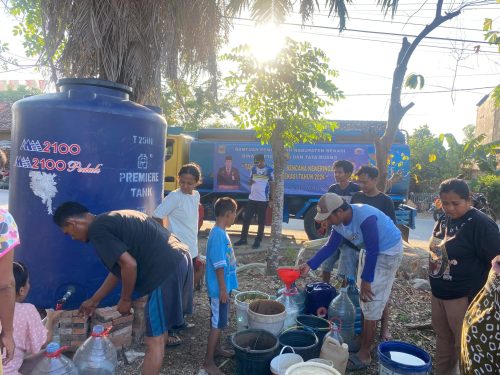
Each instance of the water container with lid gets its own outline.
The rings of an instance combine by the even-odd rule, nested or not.
[[[305,314],[312,314],[321,317],[326,317],[328,312],[328,307],[333,298],[336,296],[336,291],[334,287],[327,283],[321,282],[315,282],[317,283],[306,284],[306,296],[307,294]]]
[[[296,320],[300,312],[300,307],[297,303],[296,297],[299,296],[299,293],[297,288],[287,289],[283,292],[281,296],[275,300],[281,303],[285,306],[286,316],[283,329],[286,329],[296,325]]]
[[[362,311],[360,305],[360,294],[358,289],[355,283],[355,280],[351,278],[348,278],[348,283],[347,292],[349,297],[355,308],[355,334],[360,335],[362,331],[363,325],[363,320]]]
[[[109,330],[105,330],[103,326],[97,324],[93,329],[91,336],[79,347],[74,356],[74,362],[78,370],[80,375],[114,375],[117,364],[117,353],[115,348],[111,341],[107,337]]]
[[[50,342],[47,346],[45,353],[45,357],[38,363],[31,373],[31,375],[44,375],[48,374],[53,375],[77,375],[79,374],[77,369],[73,362],[68,358],[61,354],[61,353],[66,347],[61,348],[59,344],[54,342]]]
[[[337,319],[340,323],[341,334],[345,344],[346,342],[350,348],[355,346],[355,336],[354,329],[355,313],[355,309],[353,304],[348,296],[347,292],[347,288],[342,288],[340,293],[331,303],[328,309],[328,315],[330,320],[334,320]]]
[[[293,295],[292,298],[294,301],[298,306],[299,310],[299,314],[303,314],[305,310],[306,300],[306,294],[304,290],[297,287],[295,283],[294,282],[291,286],[291,290],[293,291]],[[279,289],[276,295],[277,299],[279,299],[287,289],[286,287]]]

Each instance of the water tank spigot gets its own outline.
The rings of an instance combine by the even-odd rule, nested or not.
[[[54,310],[58,311],[63,309],[64,305],[67,301],[75,292],[75,287],[73,286],[69,286],[67,290],[61,299],[58,300],[56,304],[56,309]]]

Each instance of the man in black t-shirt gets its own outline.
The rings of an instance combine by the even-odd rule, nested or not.
[[[373,166],[362,166],[356,173],[358,184],[362,191],[354,194],[351,201],[352,204],[358,203],[370,205],[378,209],[390,217],[395,224],[397,224],[395,213],[394,204],[391,198],[379,190],[378,191],[377,185],[379,172],[377,168]]]
[[[352,204],[358,203],[370,205],[378,209],[391,218],[391,220],[397,225],[395,213],[394,204],[390,197],[378,190],[377,185],[379,172],[377,168],[373,166],[362,166],[356,173],[358,183],[362,191],[354,194],[351,201]],[[392,337],[389,330],[389,315],[390,311],[389,302],[388,302],[383,312],[381,323],[381,339],[384,341],[390,340]]]
[[[331,277],[331,273],[337,260],[339,261],[338,270],[338,276],[345,279],[349,277],[355,278],[359,256],[358,249],[348,241],[344,240],[340,246],[340,251],[336,252],[324,261],[321,266],[322,272],[322,277],[323,281],[329,283]],[[336,183],[331,185],[328,190],[328,193],[334,193],[342,197],[348,204],[351,200],[352,195],[359,191],[359,186],[350,181],[354,169],[354,165],[349,160],[339,160],[333,163],[334,175]]]
[[[107,278],[90,299],[82,303],[80,312],[90,316],[98,306],[101,300],[113,290],[121,280],[121,292],[117,310],[124,315],[130,314],[133,291],[140,296],[147,295],[148,299],[145,309],[146,329],[146,343],[147,347],[142,374],[159,374],[163,361],[168,329],[184,323],[184,315],[192,312],[193,269],[190,255],[186,246],[155,220],[140,212],[131,210],[111,211],[96,216],[89,212],[87,208],[76,202],[67,202],[59,206],[54,215],[54,222],[60,227],[64,234],[70,235],[75,240],[91,243],[101,260],[109,271]]]

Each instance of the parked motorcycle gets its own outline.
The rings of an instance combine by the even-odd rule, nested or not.
[[[496,221],[496,214],[492,208],[489,204],[485,195],[481,193],[473,193],[471,198],[472,202],[472,206],[484,213],[495,221]],[[435,221],[437,221],[444,213],[442,206],[441,200],[440,200],[439,196],[435,196],[433,202],[429,210],[432,214]]]

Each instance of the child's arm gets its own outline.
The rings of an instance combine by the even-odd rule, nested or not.
[[[224,304],[227,303],[228,297],[228,295],[225,282],[224,273],[224,269],[223,267],[215,270],[218,284],[219,288],[219,296],[220,302]]]

